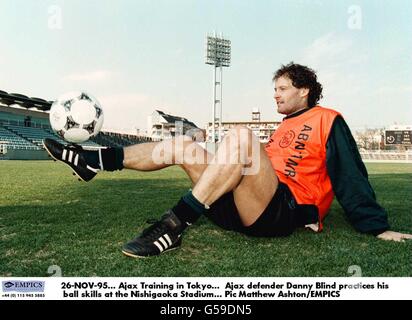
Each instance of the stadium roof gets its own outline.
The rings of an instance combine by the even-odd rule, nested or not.
[[[49,110],[53,102],[54,101],[47,101],[43,99],[39,98],[32,97],[28,97],[24,95],[15,93],[9,93],[0,90],[0,103],[9,106],[14,104],[18,104],[22,107],[29,109],[30,108],[35,108],[42,111],[45,111]]]
[[[157,112],[169,123],[174,123],[178,121],[180,121],[187,125],[191,126],[192,127],[197,128],[197,126],[192,122],[185,118],[171,115],[167,114],[162,111],[158,110],[154,110]]]

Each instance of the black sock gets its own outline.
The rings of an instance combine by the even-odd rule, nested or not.
[[[122,170],[123,168],[124,152],[122,147],[112,147],[114,148],[101,149],[101,151],[103,170],[109,171]]]
[[[85,157],[86,161],[91,167],[102,170],[108,171],[123,170],[123,165],[124,155],[123,148],[114,147],[112,148],[105,148],[95,151],[88,151],[90,150],[85,151]]]
[[[191,191],[190,191],[182,197],[179,201],[172,209],[175,214],[182,222],[186,222],[186,224],[192,224],[197,221],[198,218],[207,211],[205,205],[198,201],[193,195]]]

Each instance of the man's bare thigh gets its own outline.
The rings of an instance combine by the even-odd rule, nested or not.
[[[246,175],[243,177],[240,183],[233,191],[235,203],[239,213],[243,225],[248,226],[252,225],[259,217],[263,212],[273,197],[278,187],[278,179],[272,166],[271,162],[266,153],[262,144],[260,147],[260,164],[259,169],[256,174]]]

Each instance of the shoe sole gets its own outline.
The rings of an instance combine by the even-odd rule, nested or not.
[[[44,148],[51,158],[55,160],[55,161],[59,161],[64,163],[65,165],[69,166],[72,171],[72,173],[78,177],[79,181],[88,182],[86,181],[73,170],[71,166],[63,161],[58,159],[54,157],[50,151],[48,149],[43,140],[42,143],[42,144]]]
[[[157,255],[147,256],[143,256],[135,255],[129,252],[122,250],[122,253],[127,256],[130,257],[138,259],[143,259],[153,257],[159,256],[161,254],[169,252],[180,248],[181,247],[178,247],[170,249],[164,251]]]

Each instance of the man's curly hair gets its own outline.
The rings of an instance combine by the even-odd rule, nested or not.
[[[275,81],[281,77],[285,77],[289,78],[292,82],[293,86],[297,88],[309,88],[308,101],[308,107],[311,108],[315,106],[319,100],[323,97],[322,92],[323,87],[317,80],[316,72],[312,69],[306,66],[301,65],[291,62],[286,65],[282,65],[280,69],[275,72],[272,80]]]

